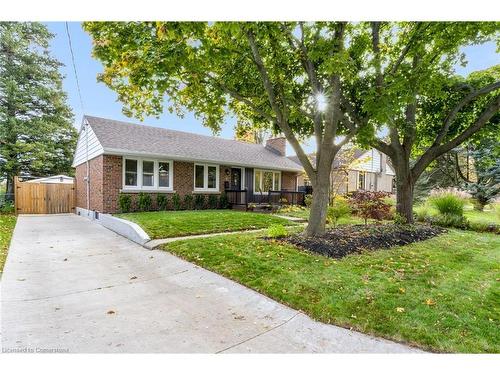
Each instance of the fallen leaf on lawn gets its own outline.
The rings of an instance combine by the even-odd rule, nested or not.
[[[406,290],[404,289],[406,288],[399,288],[399,292],[403,294],[404,294]]]
[[[106,313],[108,314],[112,315],[110,314],[115,314],[115,311],[111,310],[110,310]]]
[[[353,314],[352,313],[351,318],[356,319],[357,319],[357,316]]]
[[[403,307],[397,307],[396,310],[398,313],[402,313],[406,311],[405,310]]]
[[[437,303],[434,300],[429,298],[430,299],[426,299],[425,304],[429,306],[435,305]]]

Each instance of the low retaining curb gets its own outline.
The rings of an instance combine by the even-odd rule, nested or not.
[[[86,217],[97,222],[103,226],[141,245],[145,244],[151,240],[145,231],[138,225],[130,221],[107,214],[103,214],[77,207],[76,210],[77,215]]]

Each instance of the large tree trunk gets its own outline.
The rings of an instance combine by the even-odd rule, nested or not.
[[[14,198],[14,189],[13,176],[9,175],[8,175],[6,179],[6,200],[13,200]]]
[[[414,182],[411,175],[410,169],[408,165],[405,166],[402,166],[396,169],[396,185],[397,201],[396,210],[399,215],[405,219],[407,223],[414,223],[413,212],[413,204]]]
[[[313,185],[313,196],[308,225],[304,234],[309,237],[324,234],[325,230],[326,219],[329,199],[329,170],[324,173],[318,173],[316,181]]]

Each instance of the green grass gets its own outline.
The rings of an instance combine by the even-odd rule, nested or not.
[[[496,214],[494,211],[484,211],[470,210],[466,210],[465,212],[464,210],[464,215],[471,223],[490,224],[495,224],[500,225],[500,219]]]
[[[464,214],[465,218],[469,220],[469,222],[473,223],[482,224],[493,224],[500,225],[500,218],[493,209],[481,211],[474,210],[472,205],[467,205],[464,209]],[[432,216],[438,215],[438,211],[432,207],[428,207],[428,214]],[[419,205],[414,208],[418,209]]]
[[[261,239],[257,234],[232,235],[180,241],[164,245],[164,249],[252,288],[278,301],[305,312],[315,319],[418,346],[424,349],[445,352],[500,352],[500,236],[496,235],[455,230],[451,230],[446,234],[420,243],[345,257],[339,261],[299,250],[293,246]]]
[[[12,215],[0,215],[0,273],[2,272],[6,259],[10,242],[12,235],[16,222],[16,216]]]
[[[279,211],[278,212],[279,215],[301,218],[301,219],[308,220],[310,211],[309,208],[294,208],[288,209],[286,208]],[[364,224],[364,219],[353,215],[352,216],[340,218],[337,225],[352,224]],[[368,219],[368,222],[375,222],[375,220]]]
[[[268,214],[227,210],[197,210],[193,211],[175,211],[145,212],[118,214],[117,216],[134,222],[141,226],[152,239],[165,238],[199,234],[234,231],[266,228],[273,224],[291,225],[292,223],[288,220],[276,217]]]

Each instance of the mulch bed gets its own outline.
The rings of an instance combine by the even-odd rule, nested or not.
[[[300,235],[295,235],[283,238],[283,241],[293,244],[310,251],[334,258],[341,258],[349,254],[378,249],[402,245],[425,240],[446,232],[446,230],[441,228],[424,225],[417,225],[407,226],[391,224],[373,224],[371,225],[347,225],[329,230],[322,236],[311,238],[307,238]]]

